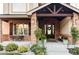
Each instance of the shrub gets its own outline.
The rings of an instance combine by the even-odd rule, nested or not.
[[[35,44],[30,48],[33,53],[34,51],[34,54],[38,55],[42,55],[46,54],[46,48],[40,47],[39,45]]]
[[[19,46],[18,48],[18,52],[23,53],[28,51],[28,47],[24,46]]]
[[[76,48],[71,48],[69,49],[69,53],[73,54],[74,55],[79,55],[79,47],[74,47]]]
[[[31,50],[33,53],[35,49],[39,47],[37,44],[35,44],[31,46],[30,50]]]
[[[72,27],[71,30],[71,34],[73,38],[73,42],[75,45],[75,43],[79,38],[79,32],[76,27]]]
[[[40,47],[38,48],[36,48],[34,52],[36,55],[42,55],[46,54],[46,48]]]
[[[17,50],[18,47],[19,46],[13,43],[11,43],[7,45],[5,49],[5,50],[9,52]]]
[[[3,47],[0,43],[0,51],[4,50],[3,49]]]

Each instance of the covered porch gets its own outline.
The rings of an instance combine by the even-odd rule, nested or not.
[[[63,36],[67,38],[68,38],[69,42],[72,43],[71,28],[73,26],[77,25],[76,22],[79,18],[78,19],[79,14],[78,16],[78,11],[73,9],[76,9],[70,6],[70,5],[58,3],[50,3],[52,4],[44,5],[33,10],[27,13],[30,14],[32,13],[31,22],[31,29],[32,27],[31,33],[32,31],[31,36],[31,38],[35,40],[36,38],[34,34],[35,28],[36,28],[40,27],[44,32],[46,34],[47,38],[48,41],[52,41],[54,38],[56,40],[60,37],[58,36]],[[33,24],[32,25],[32,22],[33,20]],[[33,26],[32,26],[33,25],[35,25]]]
[[[17,14],[15,15],[0,15],[0,40],[1,42],[6,41],[30,41],[31,40],[30,35],[30,28],[31,30],[30,22],[31,22],[29,18],[28,19],[26,14],[23,15]]]
[[[1,43],[3,41],[12,40],[16,41],[20,40],[25,41],[29,41],[36,42],[36,40],[35,33],[34,33],[37,28],[39,27],[43,30],[47,37],[48,41],[52,41],[52,39],[58,40],[56,39],[58,39],[60,35],[66,36],[68,38],[69,42],[72,42],[71,29],[71,27],[77,25],[78,28],[78,24],[77,24],[79,21],[79,10],[67,4],[55,3],[48,3],[50,4],[45,4],[32,10],[28,12],[27,11],[27,15],[25,14],[12,14],[12,15],[10,14],[0,15],[0,39]]]

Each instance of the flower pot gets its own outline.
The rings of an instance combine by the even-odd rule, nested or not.
[[[68,40],[63,39],[63,44],[67,45],[68,44]]]
[[[42,47],[42,46],[46,44],[47,40],[46,39],[43,41],[40,40],[38,43],[38,45]]]
[[[45,45],[47,41],[47,40],[45,38],[44,43]]]

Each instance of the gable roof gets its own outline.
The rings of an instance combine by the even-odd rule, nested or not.
[[[47,3],[39,7],[37,7],[27,12],[27,15],[33,15],[31,14],[39,10],[40,9],[41,9],[51,4],[52,3]],[[69,5],[65,3],[58,3],[76,12],[79,13],[79,9],[71,5]]]

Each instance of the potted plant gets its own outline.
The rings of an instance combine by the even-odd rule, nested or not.
[[[41,42],[43,47],[44,47],[44,45],[46,41],[46,36],[42,30],[41,28],[37,28],[35,31],[35,35],[37,39],[37,45],[40,41]],[[41,44],[40,43],[40,45],[41,45]]]
[[[35,35],[37,39],[37,48],[34,49],[36,53],[39,49],[40,52],[38,53],[42,52],[43,51],[43,53],[46,54],[45,51],[44,53],[44,49],[47,49],[45,47],[46,40],[46,36],[42,30],[41,28],[37,28],[35,31]],[[41,48],[43,48],[45,48],[43,49],[42,50],[42,51],[41,50]],[[39,47],[38,48],[38,46],[39,46]]]

